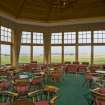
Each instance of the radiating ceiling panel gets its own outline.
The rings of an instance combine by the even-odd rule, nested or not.
[[[12,15],[18,19],[27,19],[31,20],[31,19],[36,21],[38,20],[42,21],[42,22],[47,20],[48,21],[59,20],[72,19],[83,18],[94,17],[98,17],[105,16],[105,0],[77,0],[77,2],[72,5],[74,6],[71,6],[70,3],[68,7],[61,7],[57,6],[60,8],[58,8],[54,6],[54,2],[56,2],[57,0],[4,0],[0,0],[0,10],[1,10],[8,13]],[[60,5],[59,2],[58,2],[58,5]],[[61,1],[59,0],[58,0],[58,1]]]

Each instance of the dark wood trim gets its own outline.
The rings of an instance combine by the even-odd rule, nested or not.
[[[62,57],[61,60],[62,58],[62,63],[64,63],[64,32],[62,32]]]
[[[76,53],[75,57],[75,61],[78,61],[78,30],[76,33],[76,46],[75,55]]]

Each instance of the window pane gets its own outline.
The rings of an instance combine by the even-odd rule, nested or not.
[[[4,64],[11,64],[11,46],[9,45],[3,45],[2,43],[1,48],[1,62],[2,66]]]
[[[55,46],[57,47],[53,46],[51,48],[51,63],[61,63],[61,57],[62,53],[61,46]]]
[[[33,32],[33,43],[36,44],[43,44],[43,33],[41,33]]]
[[[38,62],[39,63],[43,63],[44,50],[44,47],[42,46],[34,46],[33,49],[33,60]]]
[[[62,33],[52,33],[51,38],[51,44],[62,44]]]
[[[11,29],[1,26],[1,33],[0,38],[1,36],[0,40],[3,41],[7,42],[11,42],[12,36],[12,35],[11,31],[12,33]]]
[[[76,32],[64,32],[64,44],[72,44],[76,42]],[[73,41],[72,42],[72,40],[73,40]]]
[[[94,46],[94,64],[105,64],[105,46]]]
[[[79,46],[79,61],[82,62],[90,62],[91,56],[91,46]]]
[[[93,32],[94,36],[94,43],[105,43],[105,31],[95,31]]]
[[[21,43],[31,43],[31,32],[22,32]]]
[[[91,43],[91,31],[81,31],[83,32],[78,32],[78,36],[79,34],[78,39],[79,43]]]
[[[19,63],[29,63],[30,61],[30,46],[21,46],[20,50],[19,59]]]
[[[72,61],[70,62],[75,61],[75,46],[64,46],[64,61]]]

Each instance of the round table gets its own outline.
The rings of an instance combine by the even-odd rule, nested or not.
[[[98,70],[95,72],[101,74],[105,75],[105,71],[99,70]]]
[[[14,76],[17,77],[21,79],[29,79],[33,77],[33,73],[31,72],[19,72]]]

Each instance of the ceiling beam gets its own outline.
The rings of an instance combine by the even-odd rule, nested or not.
[[[21,1],[21,3],[19,7],[19,11],[18,9],[16,16],[16,19],[19,17],[22,12],[26,2],[26,0],[22,0],[24,1]]]

